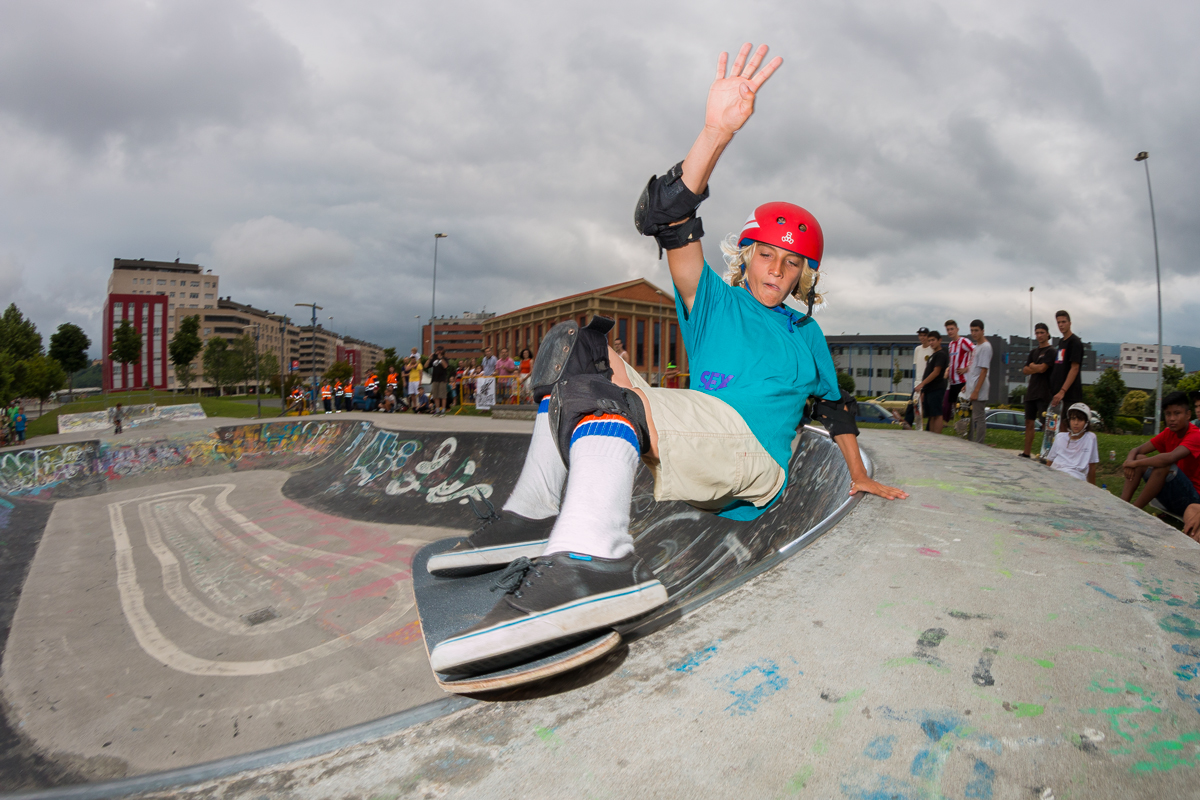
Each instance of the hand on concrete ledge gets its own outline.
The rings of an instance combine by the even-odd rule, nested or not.
[[[1183,517],[1184,526],[1183,531],[1192,538],[1200,542],[1200,504],[1191,504],[1185,510]]]
[[[876,495],[888,500],[899,499],[907,499],[909,495],[904,490],[882,484],[869,477],[864,476],[851,479],[851,486],[849,494],[853,495],[859,492],[865,492]],[[1200,504],[1196,507],[1200,510]]]

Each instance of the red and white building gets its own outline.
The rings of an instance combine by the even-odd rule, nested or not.
[[[134,389],[167,389],[169,368],[167,323],[168,319],[168,299],[165,295],[109,294],[104,308],[102,340],[103,382],[105,392]],[[112,356],[114,334],[124,320],[129,320],[133,327],[142,337],[141,359],[128,365],[115,361]]]

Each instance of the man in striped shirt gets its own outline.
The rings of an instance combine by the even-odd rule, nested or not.
[[[949,381],[943,406],[943,418],[947,421],[952,420],[957,403],[958,397],[965,384],[965,375],[969,367],[971,355],[975,344],[967,337],[960,336],[957,322],[953,319],[945,321],[945,327],[949,340],[948,347],[950,364],[949,371]]]

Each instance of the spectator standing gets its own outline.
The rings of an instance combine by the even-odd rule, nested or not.
[[[114,434],[122,434],[122,426],[125,414],[124,413],[122,403],[118,402],[115,408],[112,416],[112,420],[114,424]]]
[[[496,372],[496,367],[498,359],[494,356],[491,346],[484,349],[484,356],[481,363],[479,375],[487,377],[495,376]]]
[[[1191,505],[1200,503],[1200,429],[1190,424],[1191,408],[1185,393],[1176,391],[1169,394],[1163,399],[1162,410],[1168,427],[1144,444],[1130,451],[1123,465],[1126,482],[1121,497],[1129,503],[1143,479],[1146,486],[1133,503],[1137,508],[1143,508],[1156,497],[1169,513],[1182,517]],[[1148,456],[1155,450],[1159,455]]]
[[[328,414],[332,413],[332,402],[333,394],[331,386],[326,382],[321,388],[321,397],[324,409],[324,413]]]
[[[1031,458],[1031,450],[1035,432],[1035,424],[1038,419],[1043,419],[1051,398],[1050,383],[1051,372],[1055,359],[1055,350],[1051,344],[1047,324],[1039,322],[1035,327],[1037,346],[1028,353],[1026,366],[1022,370],[1024,374],[1029,376],[1027,391],[1025,397],[1025,428],[1024,449],[1020,456],[1026,458]],[[1044,436],[1053,435],[1053,432],[1044,432]]]
[[[614,349],[620,358],[628,362],[628,353],[621,339],[618,338],[614,340]]]
[[[419,359],[410,356],[407,365],[407,394],[411,408],[416,414],[416,405],[415,401],[419,391],[422,377],[422,371]]]
[[[446,403],[448,391],[449,363],[446,359],[443,350],[439,347],[430,363],[431,385],[432,398],[434,406],[433,413],[437,415],[444,415],[446,408]]]
[[[986,431],[986,404],[990,391],[990,382],[989,375],[992,356],[992,346],[986,339],[983,320],[975,319],[970,324],[970,332],[974,347],[971,354],[970,365],[967,376],[966,386],[970,393],[969,398],[971,406],[970,439],[978,443],[984,443]]]
[[[916,331],[920,343],[914,350],[914,375],[924,375],[927,362],[932,354],[932,350],[928,343],[928,335],[931,330],[923,326]],[[922,418],[923,414],[921,393],[914,388],[914,417],[913,426],[919,430],[922,426]]]
[[[1050,452],[1045,460],[1048,466],[1095,485],[1095,476],[1099,457],[1097,437],[1090,430],[1090,408],[1082,402],[1071,405],[1067,414],[1069,430],[1056,435]]]
[[[521,350],[518,356],[518,363],[520,390],[520,401],[528,398],[532,402],[532,388],[529,383],[534,357],[532,351],[526,347]]]
[[[968,338],[960,335],[958,325],[954,319],[944,322],[948,339],[946,346],[949,355],[948,382],[947,394],[943,404],[943,418],[945,422],[952,419],[957,405],[959,396],[965,384],[965,377],[969,367],[971,353],[975,344]]]
[[[513,378],[517,373],[516,363],[509,355],[507,348],[502,348],[496,364],[496,375],[507,378],[507,380],[498,381],[497,402],[503,402],[513,394]]]
[[[27,418],[24,412],[23,406],[18,406],[16,415],[13,418],[13,425],[16,435],[16,441],[23,444],[26,440],[26,434]]]
[[[1083,401],[1082,385],[1079,377],[1083,356],[1083,345],[1079,337],[1072,332],[1070,314],[1064,310],[1058,310],[1056,314],[1056,323],[1061,335],[1057,348],[1054,365],[1051,371],[1050,388],[1052,396],[1048,405],[1052,408],[1064,404],[1068,406]],[[1065,415],[1060,415],[1059,431],[1066,430]]]
[[[941,406],[946,390],[947,380],[946,375],[950,362],[948,351],[941,346],[941,334],[936,331],[931,331],[926,335],[926,340],[931,350],[931,354],[926,364],[922,379],[914,391],[920,392],[925,413],[926,429],[934,433],[940,433],[944,423]]]

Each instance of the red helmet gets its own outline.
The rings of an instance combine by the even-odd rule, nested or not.
[[[748,219],[739,237],[739,246],[745,246],[753,241],[797,253],[809,259],[811,268],[818,269],[823,255],[824,241],[822,229],[813,215],[802,207],[787,202],[771,202],[759,206]]]

